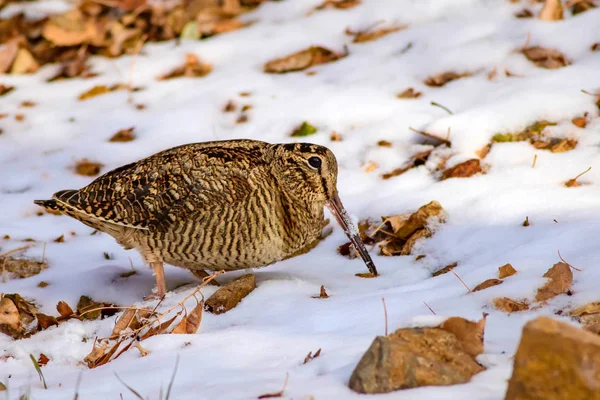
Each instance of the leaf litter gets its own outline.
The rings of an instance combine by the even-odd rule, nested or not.
[[[302,71],[314,66],[336,61],[347,56],[348,54],[347,50],[343,53],[339,53],[321,46],[312,46],[307,49],[294,53],[284,57],[275,59],[266,63],[264,66],[264,72],[269,73],[277,73],[279,74],[291,72]]]

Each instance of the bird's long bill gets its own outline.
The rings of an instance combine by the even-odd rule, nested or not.
[[[377,270],[359,235],[358,228],[354,226],[342,204],[340,198],[336,192],[327,203],[327,206],[338,222],[341,226],[356,250],[357,250],[369,270],[374,276],[378,276]]]

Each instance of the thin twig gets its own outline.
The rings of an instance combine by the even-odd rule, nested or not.
[[[179,360],[179,354],[177,354],[175,366],[171,377],[170,383],[169,383],[167,391],[165,400],[169,400],[172,387],[178,368]]]
[[[581,272],[583,270],[576,268],[569,263],[561,256],[560,251],[559,249],[558,251],[558,255],[562,262],[563,262],[569,266],[571,268],[577,271]]]
[[[472,291],[466,284],[459,276],[459,275],[454,272],[453,269],[450,269],[450,273],[451,271],[459,280],[465,287],[468,291],[470,293],[472,293]]]
[[[534,154],[534,160],[533,158],[532,168],[534,168],[536,164],[537,158],[537,154]]]
[[[75,392],[73,400],[79,400],[79,390],[82,378],[82,371],[80,371],[78,375],[78,376],[75,387]]]
[[[423,300],[424,305],[430,310],[433,315],[437,315],[431,307],[424,301]]]
[[[114,374],[119,381],[132,393],[139,399],[141,400],[145,400],[144,399],[139,393],[126,383],[118,376],[116,372]]]
[[[258,399],[273,398],[282,397],[286,389],[289,377],[289,373],[286,372],[286,376],[282,389],[278,392],[265,394],[258,396]]]
[[[450,114],[452,115],[453,113],[446,107],[436,102],[432,101],[429,103],[433,106],[435,106],[441,108],[446,111]]]
[[[385,336],[388,336],[388,316],[387,309],[385,301],[385,298],[382,297],[383,308],[384,312],[385,324]]]

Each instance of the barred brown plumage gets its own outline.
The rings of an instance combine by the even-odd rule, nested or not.
[[[112,236],[125,248],[138,250],[146,262],[154,266],[157,279],[157,294],[161,297],[166,291],[162,262],[201,273],[203,269],[227,271],[265,266],[304,252],[316,245],[321,233],[324,217],[324,206],[328,206],[359,252],[372,273],[378,275],[375,267],[357,233],[350,226],[337,193],[337,162],[332,152],[323,146],[305,143],[275,144],[251,140],[231,140],[189,144],[166,150],[108,172],[80,190],[63,190],[54,194],[52,199],[34,201],[40,206],[63,213]]]

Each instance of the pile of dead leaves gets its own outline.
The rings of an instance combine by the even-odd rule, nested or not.
[[[85,77],[94,76],[87,64],[88,55],[94,54],[115,57],[125,54],[137,54],[145,41],[155,42],[180,38],[187,39],[199,39],[240,28],[244,25],[237,17],[259,5],[264,0],[192,0],[169,2],[151,3],[144,0],[119,0],[112,2],[100,2],[89,0],[82,0],[77,6],[65,13],[36,20],[27,20],[23,14],[16,14],[8,19],[0,20],[0,43],[6,44],[0,53],[0,73],[10,73],[14,74],[33,73],[42,65],[53,62],[63,63],[59,74],[52,79],[80,76]]]
[[[26,300],[18,294],[5,294],[0,301],[0,332],[10,336],[14,339],[20,339],[27,338],[41,331],[53,326],[57,326],[63,322],[72,319],[86,320],[102,318],[115,314],[119,309],[111,304],[96,302],[86,296],[81,296],[75,311],[65,302],[62,301],[57,304],[56,308],[59,315],[55,317],[38,312],[38,309],[34,303]]]
[[[365,244],[379,244],[381,255],[387,256],[406,255],[411,254],[414,245],[419,239],[431,237],[433,233],[432,223],[444,223],[445,213],[441,205],[437,201],[433,201],[421,207],[414,213],[409,216],[401,214],[387,217],[382,217],[382,222],[378,225],[374,226],[368,221],[361,221],[359,224],[359,230],[361,238]],[[350,241],[338,247],[338,252],[342,255],[352,258],[357,257]]]

